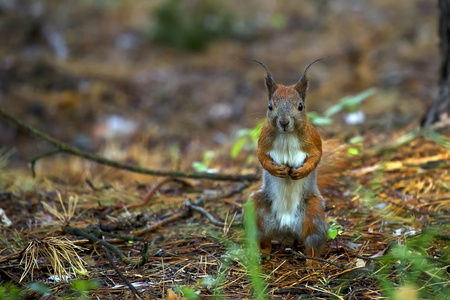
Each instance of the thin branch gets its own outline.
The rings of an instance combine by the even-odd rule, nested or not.
[[[107,248],[113,252],[115,254],[124,262],[128,264],[138,266],[142,264],[142,258],[140,262],[136,262],[129,259],[118,249],[111,244],[86,231],[86,229],[71,227],[63,227],[63,232],[78,236],[81,236],[88,239],[90,241],[94,243],[97,243]]]
[[[198,212],[202,214],[209,219],[212,224],[217,226],[222,227],[226,225],[227,224],[223,222],[218,220],[207,211],[203,208],[194,204],[188,199],[185,202],[185,206],[194,211]],[[234,222],[233,225],[235,226],[239,226],[243,224],[240,222]]]
[[[90,188],[94,191],[98,191],[99,189],[95,187],[91,180],[87,179],[85,181]]]
[[[63,227],[63,232],[78,236],[81,236],[88,239],[90,241],[96,243],[98,243],[103,246],[109,249],[116,254],[119,258],[123,260],[127,257],[119,250],[115,247],[109,243],[88,232],[87,231],[80,228],[68,227]]]
[[[149,203],[152,197],[157,191],[161,186],[171,181],[179,182],[187,186],[190,184],[185,181],[170,177],[166,177],[154,185],[141,202],[136,203],[128,205],[125,207],[128,209],[145,206]]]
[[[93,229],[85,229],[86,232],[94,234],[96,236],[106,236],[112,238],[118,239],[126,241],[138,241],[143,240],[139,237],[122,234],[118,234],[107,232],[101,230]],[[112,241],[107,241],[110,242]]]
[[[45,157],[53,156],[54,155],[61,152],[60,150],[51,150],[53,151],[44,152],[28,160],[29,161],[32,174],[33,179],[34,178],[36,177],[35,166],[36,162],[41,159]]]
[[[1,117],[13,123],[21,129],[31,136],[44,141],[56,147],[59,152],[67,153],[78,157],[116,168],[138,173],[156,176],[163,176],[177,178],[206,179],[212,180],[233,181],[258,181],[260,177],[255,174],[241,175],[210,173],[202,172],[202,173],[186,171],[170,171],[154,170],[141,167],[122,164],[116,161],[110,160],[65,144],[36,129],[25,124],[4,111],[0,107],[0,117]]]
[[[184,217],[188,215],[189,211],[188,209],[184,209],[180,212],[175,214],[170,217],[167,218],[144,229],[133,232],[133,235],[138,236],[140,236],[147,233],[157,229],[169,223]]]
[[[139,293],[129,280],[125,277],[114,262],[110,252],[109,251],[107,247],[103,247],[103,249],[105,253],[110,265],[116,272],[119,276],[125,283],[130,289],[135,297],[137,297],[136,296],[140,298],[140,294]]]

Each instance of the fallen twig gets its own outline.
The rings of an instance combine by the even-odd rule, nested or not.
[[[226,223],[218,220],[207,211],[203,208],[194,204],[188,199],[185,202],[185,206],[193,210],[202,214],[209,219],[212,224],[217,226],[222,227],[226,225]],[[240,222],[234,222],[233,225],[235,226],[239,226],[243,224]]]
[[[88,239],[92,242],[97,243],[107,248],[113,252],[115,254],[124,262],[128,264],[135,265],[141,265],[143,259],[140,260],[142,261],[136,262],[129,259],[118,249],[111,244],[101,239],[81,228],[68,227],[64,227],[62,232],[68,233],[74,235],[81,236],[87,239]]]
[[[183,181],[175,178],[169,177],[167,177],[156,183],[146,195],[142,201],[137,203],[131,204],[125,207],[128,209],[145,206],[149,203],[152,197],[161,186],[171,181],[174,181],[182,183],[184,185],[190,185],[185,181]]]
[[[87,231],[80,228],[68,227],[64,227],[62,232],[68,233],[74,235],[81,236],[87,239],[88,239],[92,242],[94,242],[98,243],[103,246],[106,247],[116,254],[119,258],[123,259],[127,258],[126,257],[122,252],[112,245],[105,241],[88,232]]]
[[[28,160],[29,161],[32,174],[33,177],[36,177],[35,166],[35,165],[38,160],[43,158],[46,157],[52,156],[58,153],[60,153],[60,150],[51,150],[53,151],[44,152]]]
[[[88,233],[91,233],[97,236],[106,236],[112,238],[118,239],[126,241],[136,241],[143,240],[139,237],[122,234],[118,234],[107,232],[101,230],[95,229],[86,229],[87,234]]]
[[[141,230],[135,231],[133,233],[134,235],[139,236],[140,236],[147,233],[157,229],[161,227],[166,224],[167,224],[176,220],[184,217],[188,215],[189,211],[188,209],[184,209],[180,212],[175,214],[170,217],[163,220],[148,227]]]
[[[116,168],[138,173],[156,176],[163,176],[177,178],[207,179],[211,180],[232,181],[256,181],[260,178],[256,174],[238,175],[201,172],[202,173],[186,171],[170,171],[154,170],[141,167],[122,164],[116,161],[110,160],[88,152],[83,151],[75,147],[70,146],[63,143],[34,128],[27,125],[0,109],[0,116],[13,123],[31,136],[43,140],[57,148],[53,154],[59,152],[66,153],[101,164]],[[46,152],[42,157],[48,156],[50,152]],[[38,160],[41,157],[37,156]]]
[[[119,269],[114,262],[112,257],[107,247],[104,246],[103,249],[105,253],[111,267],[115,270],[118,275],[125,283],[128,286],[135,297],[140,298],[140,294],[139,293],[129,280],[127,279]]]

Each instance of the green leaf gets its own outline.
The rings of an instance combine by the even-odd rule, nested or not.
[[[338,113],[344,109],[344,107],[342,103],[337,103],[329,108],[324,112],[324,116],[327,117],[331,117],[333,115]]]
[[[426,129],[424,130],[423,131],[423,136],[431,140],[437,144],[445,149],[450,150],[450,140],[446,137],[435,131],[427,129]]]
[[[349,154],[353,155],[357,155],[359,154],[359,150],[356,148],[349,148],[348,151]]]
[[[248,139],[248,138],[244,136],[244,137],[239,138],[234,145],[231,150],[230,154],[232,158],[236,158],[237,156],[240,152],[245,144],[247,143]]]
[[[72,288],[77,291],[82,292],[88,291],[91,290],[96,289],[99,287],[99,283],[95,280],[89,280],[77,279],[72,281]]]
[[[178,162],[180,158],[180,144],[177,142],[176,142],[169,148],[169,152],[172,162]]]
[[[325,117],[320,116],[317,112],[312,111],[307,113],[309,121],[313,124],[316,125],[320,126],[321,125],[329,125],[333,123],[333,121],[331,118]]]
[[[238,138],[238,139],[232,148],[230,152],[230,154],[232,158],[236,158],[237,156],[244,147],[248,147],[250,149],[256,150],[257,146],[257,143],[262,130],[263,124],[264,126],[265,120],[264,122],[260,122],[255,128],[250,129],[246,128],[238,130],[236,134]]]
[[[339,101],[343,106],[347,108],[361,104],[363,101],[374,94],[376,90],[375,88],[371,88],[371,89],[366,90],[356,95],[348,96],[347,96],[343,98]]]
[[[355,144],[359,143],[363,141],[363,137],[360,136],[356,136],[354,137],[349,140],[350,145],[351,144]]]
[[[33,282],[28,285],[28,286],[31,290],[39,294],[44,295],[50,295],[51,293],[51,289],[45,284],[41,282]]]
[[[174,292],[177,293],[182,293],[185,299],[190,300],[195,300],[200,299],[200,297],[198,293],[193,289],[189,287],[185,286],[179,286],[174,288]]]
[[[212,151],[206,151],[203,155],[203,162],[205,166],[209,167],[211,163],[212,159],[214,156],[214,152]]]
[[[369,89],[364,91],[356,95],[347,96],[340,99],[338,103],[334,105],[327,110],[325,111],[324,115],[325,117],[329,117],[340,112],[345,109],[345,110],[349,110],[351,111],[356,109],[359,104],[360,104],[369,97],[375,94],[376,90],[375,88],[371,88]]]
[[[192,163],[192,167],[198,172],[206,172],[208,171],[208,167],[202,162],[197,162],[199,161]]]
[[[340,225],[336,223],[332,223],[328,229],[328,236],[333,239],[335,239],[337,236],[342,234],[343,232],[343,230],[341,230],[341,225]]]
[[[0,287],[0,299],[3,300],[3,299],[10,300],[16,300],[23,299],[24,293],[26,292],[22,289],[19,289],[18,287],[13,284],[9,283],[5,283],[7,284],[1,284]]]

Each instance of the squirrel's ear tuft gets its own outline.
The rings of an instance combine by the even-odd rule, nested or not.
[[[268,94],[269,100],[271,99],[278,86],[277,85],[270,73],[267,73],[266,77],[265,78],[265,84],[268,91]]]
[[[307,72],[310,67],[315,63],[319,61],[321,61],[328,58],[329,57],[323,57],[312,62],[306,67],[302,75],[299,80],[296,84],[294,88],[300,95],[304,100],[306,96],[306,92],[308,85]]]
[[[304,74],[300,80],[294,87],[294,89],[298,92],[302,99],[305,99],[306,97],[306,93],[308,86],[308,79],[306,74]]]
[[[269,96],[269,100],[272,98],[273,94],[276,90],[278,86],[277,85],[273,78],[273,77],[269,69],[266,65],[259,61],[253,59],[243,58],[239,58],[239,59],[253,62],[257,63],[263,67],[266,71],[265,83],[268,90]]]

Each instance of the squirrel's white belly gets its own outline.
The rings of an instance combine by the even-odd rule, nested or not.
[[[302,224],[298,224],[303,218],[304,210],[302,208],[306,194],[310,192],[311,186],[314,182],[315,171],[306,177],[299,180],[294,180],[289,177],[283,178],[276,177],[271,175],[267,172],[266,176],[271,176],[270,180],[264,180],[268,191],[270,191],[272,202],[272,213],[276,216],[279,230],[290,229],[294,230],[299,228]],[[272,150],[268,153],[276,165],[284,165],[295,168],[300,168],[303,164],[308,154],[301,151],[301,146],[298,138],[294,135],[286,134],[282,134],[275,139]]]
[[[273,144],[273,149],[268,153],[276,164],[281,165],[286,165],[290,167],[297,168],[301,167],[307,155],[301,151],[301,145],[296,135],[290,134],[281,134],[283,135],[278,135]]]

